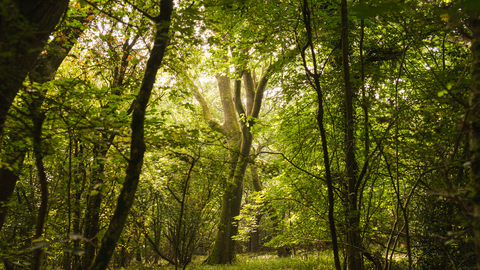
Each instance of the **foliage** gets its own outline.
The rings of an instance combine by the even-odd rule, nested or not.
[[[249,166],[241,177],[243,199],[236,241],[238,253],[250,250],[257,244],[263,252],[276,249],[285,256],[297,249],[326,251],[308,257],[276,258],[269,254],[263,256],[241,255],[230,269],[332,269],[327,172],[323,154],[328,149],[334,197],[333,212],[341,254],[345,253],[352,233],[352,217],[356,218],[357,248],[365,267],[409,267],[413,269],[471,269],[476,263],[470,157],[472,111],[470,103],[472,34],[468,29],[470,14],[478,9],[471,1],[348,1],[348,56],[352,94],[353,121],[348,123],[342,56],[340,8],[335,1],[308,1],[310,19],[306,20],[302,1],[252,0],[218,1],[176,1],[164,64],[159,70],[145,114],[145,157],[136,199],[117,245],[111,267],[146,269],[169,263],[188,269],[220,269],[198,263],[198,255],[206,256],[212,249],[222,209],[222,194],[231,187],[240,156]],[[114,212],[130,160],[131,115],[152,48],[155,25],[151,19],[160,11],[156,1],[71,1],[64,22],[57,27],[40,57],[63,55],[62,63],[50,80],[37,82],[35,73],[25,80],[10,110],[3,129],[0,154],[2,167],[17,177],[13,194],[1,208],[9,209],[0,233],[0,260],[7,268],[14,265],[25,268],[31,263],[33,250],[45,250],[44,268],[87,269]],[[221,77],[229,84],[241,83],[241,101],[247,100],[246,77],[237,78],[240,70],[251,75],[255,88],[263,78],[268,77],[260,114],[255,118],[248,112],[235,116],[236,123],[248,129],[252,146],[249,156],[242,156],[239,150],[246,137],[234,142],[222,130],[227,121],[219,94]],[[42,237],[34,239],[42,193],[34,151],[34,119],[38,113],[44,114],[41,148],[48,187],[48,215]],[[355,201],[350,193],[347,158],[350,149],[354,153]],[[318,123],[319,102],[323,107],[326,145],[324,149]],[[347,148],[347,131],[353,129],[353,148]],[[317,78],[324,98],[318,101]],[[0,172],[0,182],[8,177]]]

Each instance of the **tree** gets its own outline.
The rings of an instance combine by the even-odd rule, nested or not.
[[[68,21],[63,23],[61,31],[56,32],[56,38],[47,44],[47,49],[38,58],[36,62],[36,66],[31,70],[30,75],[31,86],[36,87],[22,95],[24,109],[23,113],[27,114],[33,123],[31,134],[23,134],[23,129],[30,127],[24,126],[19,129],[11,129],[5,134],[6,138],[12,138],[13,141],[8,140],[3,143],[3,158],[4,162],[0,169],[1,188],[0,199],[2,206],[0,212],[0,231],[3,226],[7,213],[8,207],[3,205],[7,205],[11,197],[20,174],[25,156],[27,152],[28,138],[34,138],[33,146],[37,162],[37,169],[42,186],[42,201],[36,227],[35,239],[41,237],[45,220],[48,195],[48,191],[44,172],[42,148],[42,127],[45,116],[41,108],[46,96],[46,90],[41,86],[52,80],[56,71],[85,28],[80,28],[73,26],[73,22],[88,23],[88,16],[92,14],[77,17],[70,16]],[[36,269],[40,266],[40,258],[42,254],[41,247],[35,249],[35,254],[32,267]],[[80,13],[77,9],[75,13]]]
[[[0,133],[2,133],[8,112],[15,97],[22,86],[22,84],[28,73],[34,66],[37,58],[55,27],[67,9],[69,0],[65,0],[50,2],[33,0],[20,2],[3,1],[0,6],[1,17],[0,26],[1,31],[0,38],[1,49],[2,53],[0,59],[1,74],[0,81]]]
[[[18,92],[3,123],[0,176],[1,260],[7,270],[28,263],[36,270],[46,265],[63,269],[121,267],[141,268],[164,260],[179,269],[189,264],[197,253],[210,254],[208,263],[230,263],[249,232],[253,251],[258,243],[285,250],[329,250],[334,268],[363,269],[423,268],[470,269],[478,266],[478,242],[477,119],[478,8],[475,1],[338,1],[203,1],[174,3],[170,0],[136,1],[73,1],[65,18],[42,48],[34,69],[30,68],[17,87]],[[18,3],[3,1],[1,27],[12,21],[17,30],[30,23]],[[18,31],[10,44],[1,43],[2,64],[15,45],[29,36]],[[8,26],[0,35],[14,35]],[[262,235],[252,233],[260,226]]]
[[[54,74],[78,38],[81,34],[83,30],[72,26],[63,26],[64,30],[52,41],[47,44],[48,48],[43,55],[39,53],[43,49],[48,37],[43,37],[44,41],[38,40],[30,45],[38,48],[29,49],[20,47],[14,48],[14,43],[24,44],[22,41],[16,39],[26,38],[31,39],[32,34],[22,30],[21,33],[26,36],[2,37],[8,41],[2,50],[6,51],[5,47],[12,50],[32,50],[35,54],[22,56],[23,52],[18,54],[14,53],[20,59],[7,59],[6,56],[10,53],[5,53],[2,57],[4,63],[0,64],[6,71],[13,67],[6,63],[14,64],[17,60],[19,64],[28,58],[36,57],[30,61],[37,66],[21,67],[14,67],[19,70],[18,78],[14,78],[9,72],[4,71],[2,77],[8,74],[8,78],[2,79],[2,90],[4,101],[2,104],[3,108],[0,111],[4,111],[4,116],[0,116],[1,126],[3,130],[5,120],[11,103],[16,94],[20,89],[27,72],[31,71],[31,81],[35,83],[42,84],[53,79]],[[4,159],[4,163],[9,165],[3,165],[0,169],[1,188],[0,197],[0,204],[7,204],[13,193],[20,169],[24,159],[25,150],[15,149],[10,153],[6,153]],[[53,16],[60,16],[65,12],[58,8],[63,7],[69,1],[62,1],[65,3],[58,2],[59,6],[47,6],[44,8],[55,10],[59,14],[53,14]],[[7,211],[4,205],[0,207],[0,232],[3,225]],[[19,16],[15,19],[19,25],[24,19],[22,13],[33,12],[24,10],[23,11],[17,10],[18,14],[14,16]],[[39,21],[33,21],[22,27],[27,27],[28,24],[38,24],[40,27],[47,22],[47,18]],[[11,5],[11,3],[4,3],[1,8],[10,9],[14,11],[19,8]],[[13,35],[15,27],[10,25],[4,35]],[[39,16],[45,15],[46,10],[35,10]],[[85,18],[69,18],[69,20],[78,20],[84,22]],[[52,26],[46,25],[47,29],[51,29],[48,33],[49,35],[56,23]],[[19,138],[12,134],[5,134],[9,138]],[[11,143],[12,147],[24,143],[19,142],[17,143]],[[6,149],[5,144],[2,148]]]
[[[469,110],[473,113],[470,117],[470,156],[471,168],[470,177],[473,190],[474,217],[475,245],[475,249],[477,256],[477,269],[480,269],[480,188],[480,120],[479,116],[480,92],[480,24],[479,11],[478,9],[471,12],[469,20],[469,29],[472,33],[472,41],[471,50],[473,59],[472,64],[472,82],[469,103],[470,107]]]
[[[335,262],[335,266],[337,270],[341,269],[339,258],[337,238],[334,214],[333,182],[331,173],[328,148],[326,134],[323,119],[324,115],[323,100],[323,94],[320,83],[319,78],[320,75],[317,69],[316,55],[312,38],[312,34],[310,16],[310,10],[308,6],[308,1],[304,1],[302,7],[303,20],[304,22],[307,34],[307,43],[301,48],[305,71],[312,77],[314,81],[312,84],[317,94],[318,100],[318,109],[316,119],[320,132],[322,143],[324,166],[325,166],[326,180],[328,191],[328,201],[330,232],[331,233]],[[310,71],[306,64],[305,50],[309,49],[312,55],[314,71],[313,73]],[[348,66],[347,68],[347,76],[348,74]],[[346,81],[344,85],[347,85]]]
[[[123,186],[118,199],[115,211],[105,235],[102,239],[101,246],[90,269],[105,269],[107,268],[131,207],[133,203],[138,185],[143,163],[145,149],[144,134],[144,126],[145,112],[151,93],[158,69],[160,68],[168,43],[170,24],[173,7],[173,0],[162,0],[161,2],[159,15],[151,19],[156,25],[156,32],[153,47],[146,68],[143,80],[133,108],[131,125],[132,135],[131,142],[130,157]]]

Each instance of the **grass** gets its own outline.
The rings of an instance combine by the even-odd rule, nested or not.
[[[196,257],[192,263],[187,266],[186,270],[219,270],[223,269],[232,270],[271,270],[284,269],[299,270],[322,269],[326,270],[330,269],[334,269],[333,254],[327,251],[328,252],[303,254],[285,258],[280,258],[274,254],[270,253],[264,254],[258,254],[250,253],[237,255],[237,260],[235,263],[228,265],[207,265],[203,263],[206,257]],[[128,270],[139,269],[159,269],[170,270],[175,269],[174,266],[144,266],[140,267],[129,267]]]

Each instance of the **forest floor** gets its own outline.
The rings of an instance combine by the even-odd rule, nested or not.
[[[186,267],[186,270],[219,270],[223,269],[234,270],[266,270],[289,269],[293,270],[334,269],[333,253],[327,251],[326,252],[316,253],[304,253],[284,258],[280,258],[274,253],[261,254],[249,253],[241,254],[237,255],[237,261],[230,265],[207,265],[203,263],[205,257],[201,256],[195,257],[193,262]],[[144,265],[142,266],[123,268],[116,268],[116,270],[153,269],[159,269],[172,270],[176,268],[172,265],[162,266],[150,266]]]
[[[275,270],[279,269],[286,270],[327,270],[334,269],[333,251],[324,251],[322,252],[303,252],[287,257],[281,258],[277,256],[275,252],[246,253],[238,254],[236,262],[229,265],[208,265],[204,263],[206,256],[196,256],[192,262],[184,269],[189,270],[251,270]],[[126,268],[111,268],[117,270],[174,270],[176,266],[170,265],[139,265]],[[395,264],[393,265],[393,269],[407,269],[406,263],[403,258],[395,260]],[[370,265],[368,261],[366,261],[365,269],[372,269],[373,265]],[[182,269],[180,266],[178,269]]]

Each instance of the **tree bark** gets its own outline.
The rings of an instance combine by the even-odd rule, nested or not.
[[[112,256],[117,242],[120,236],[131,207],[134,201],[135,195],[138,185],[146,146],[144,140],[144,130],[145,112],[153,87],[156,77],[157,72],[161,65],[169,39],[169,32],[173,7],[173,0],[162,0],[160,4],[160,15],[154,18],[154,22],[156,25],[156,32],[154,44],[146,66],[145,74],[133,108],[131,127],[132,136],[131,141],[130,158],[128,162],[124,183],[117,201],[117,205],[113,216],[106,232],[101,242],[101,246],[90,269],[95,270],[104,270],[107,268]]]
[[[85,269],[92,264],[95,257],[95,252],[98,247],[98,240],[97,235],[100,230],[100,218],[101,204],[103,197],[99,186],[104,183],[102,177],[104,173],[105,163],[99,157],[104,157],[103,153],[98,152],[105,152],[105,156],[107,151],[98,151],[99,146],[97,142],[94,147],[94,154],[97,156],[93,159],[97,166],[92,173],[91,182],[90,186],[95,189],[88,190],[87,202],[87,206],[85,210],[85,231],[84,235],[89,240],[85,242],[85,246],[84,267]]]
[[[354,125],[353,110],[353,97],[352,88],[349,71],[350,70],[348,58],[349,56],[348,50],[349,46],[348,41],[348,29],[347,0],[341,0],[341,17],[342,33],[341,37],[342,51],[343,75],[345,90],[346,120],[346,171],[348,187],[346,216],[347,224],[346,232],[347,238],[346,254],[347,264],[347,269],[352,270],[359,270],[363,269],[363,262],[359,247],[360,247],[360,233],[359,224],[360,218],[359,211],[357,207],[357,185],[355,151]]]
[[[260,227],[259,225],[263,216],[263,214],[259,214],[255,216],[255,225],[254,229],[250,234],[250,251],[252,252],[256,252],[259,250],[260,246]],[[259,176],[257,167],[255,163],[252,163],[250,166],[251,176],[255,192],[261,192],[263,189]],[[263,204],[268,207],[268,203]]]
[[[313,45],[310,12],[308,5],[308,1],[304,0],[302,10],[303,19],[307,34],[307,43],[301,48],[301,52],[303,63],[303,65],[308,77],[314,81],[310,83],[317,93],[317,102],[318,106],[316,118],[317,123],[320,133],[323,155],[328,197],[328,217],[330,230],[330,234],[332,239],[332,246],[334,254],[335,270],[341,270],[341,266],[339,257],[337,236],[334,213],[334,203],[333,182],[330,165],[328,146],[324,122],[323,92],[320,83],[320,75],[317,69],[317,66],[315,50]],[[306,56],[305,51],[309,48],[312,55],[314,72],[311,72],[306,63]]]
[[[234,87],[234,96],[227,108],[229,111],[232,106],[240,118],[240,125],[239,129],[241,137],[238,141],[240,144],[239,155],[234,153],[236,161],[232,167],[231,179],[227,185],[223,199],[222,212],[218,228],[217,237],[211,254],[207,261],[210,264],[221,264],[232,263],[235,259],[236,252],[235,247],[235,242],[232,237],[238,235],[238,221],[234,218],[240,214],[241,203],[243,191],[243,182],[247,166],[253,139],[251,129],[254,125],[256,120],[259,116],[264,92],[269,79],[273,73],[273,69],[280,63],[280,60],[269,66],[257,86],[253,82],[250,71],[237,70],[237,76]],[[241,83],[240,78],[244,75],[245,88],[247,95],[247,109],[250,110],[246,112],[241,101]],[[229,78],[228,79],[228,85],[230,85]],[[236,124],[238,128],[238,122]]]
[[[469,23],[469,28],[473,34],[471,47],[472,57],[473,58],[471,71],[472,81],[470,92],[470,103],[469,101],[471,115],[470,116],[470,160],[471,164],[470,179],[472,187],[472,199],[474,207],[474,219],[475,249],[477,260],[477,269],[480,269],[480,24],[479,11],[472,13]]]
[[[13,101],[29,71],[34,67],[37,58],[55,27],[67,9],[69,0],[46,1],[38,0],[25,0],[21,1],[2,1],[0,7],[0,45],[0,134],[2,134],[6,118]]]
[[[223,132],[226,137],[228,146],[230,150],[229,157],[231,164],[230,171],[230,175],[227,181],[222,200],[221,214],[215,243],[211,253],[207,261],[208,264],[226,264],[235,261],[235,242],[232,238],[238,229],[233,225],[236,214],[236,205],[241,203],[241,191],[243,187],[243,181],[238,182],[235,176],[235,172],[238,165],[239,154],[242,137],[235,110],[229,76],[217,75],[217,79],[222,105],[224,116]],[[237,195],[240,191],[240,196]]]
[[[47,179],[43,162],[42,140],[41,136],[43,123],[45,119],[45,115],[39,106],[43,103],[44,94],[39,94],[38,98],[32,95],[31,109],[33,124],[33,138],[35,159],[35,163],[38,175],[38,179],[40,183],[41,197],[41,201],[37,217],[35,234],[34,239],[39,239],[42,235],[47,214],[48,192]],[[42,262],[43,250],[41,242],[37,242],[40,246],[36,246],[34,241],[34,252],[32,260],[31,269],[36,270],[40,269]]]
[[[28,150],[26,138],[27,135],[21,133],[23,128],[18,128],[17,130],[13,129],[9,131],[10,132],[4,136],[10,140],[3,142],[2,148],[2,165],[0,168],[0,232],[1,232],[8,210],[7,205],[14,191],[25,156]],[[31,81],[40,84],[53,80],[55,73],[71,49],[73,45],[83,32],[85,30],[73,28],[68,28],[62,31],[62,36],[71,36],[69,45],[62,39],[54,39],[48,45],[49,49],[46,54],[41,54],[38,58],[35,67],[30,73],[30,77]],[[86,22],[85,18],[73,18],[82,22]]]

